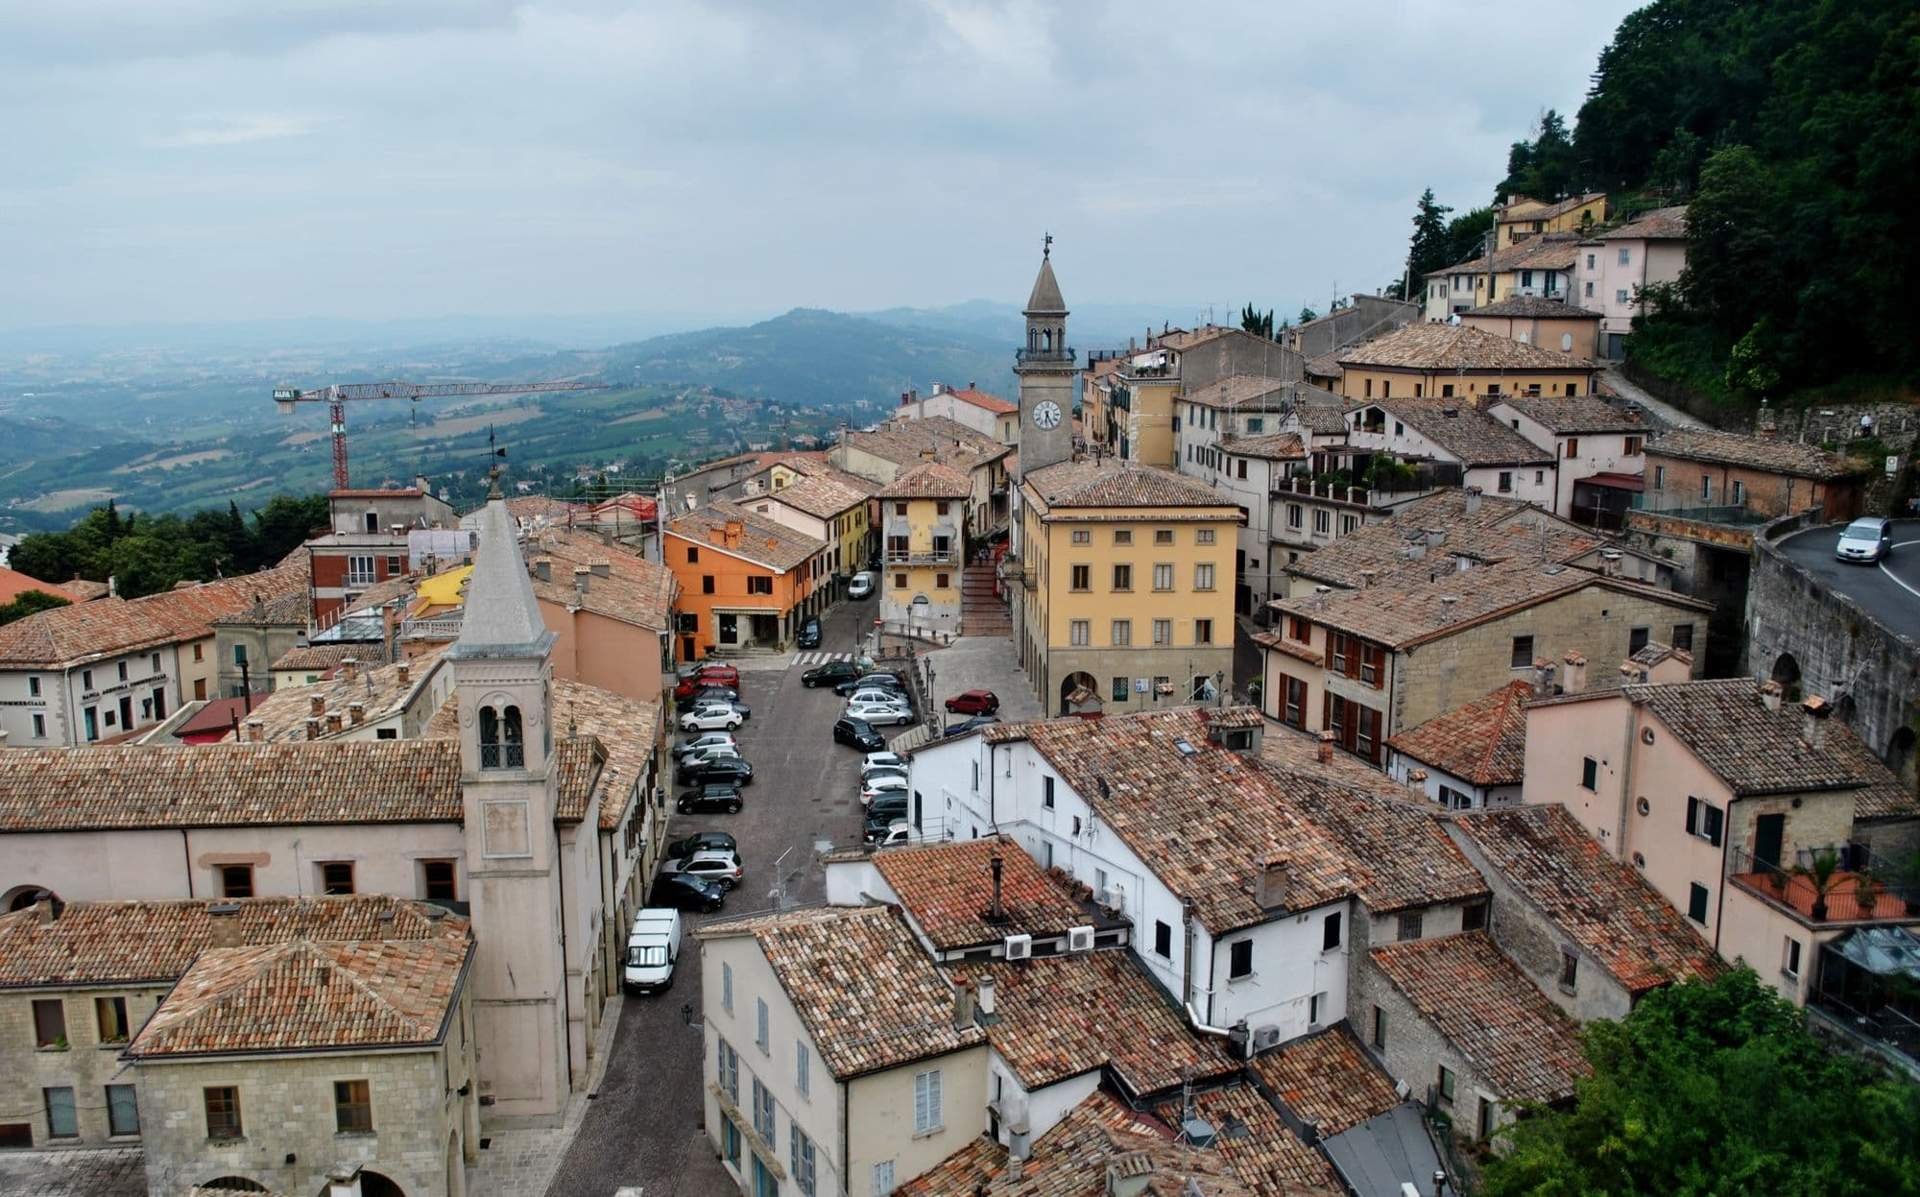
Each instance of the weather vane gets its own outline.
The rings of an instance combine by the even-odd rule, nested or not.
[[[1053,239],[1050,232],[1043,235],[1043,258],[1050,257],[1050,249]]]

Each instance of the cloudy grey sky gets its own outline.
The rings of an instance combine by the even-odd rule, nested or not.
[[[0,6],[0,328],[59,323],[595,312],[761,316],[799,305],[855,309],[1025,297],[1043,229],[1055,233],[1057,266],[1070,303],[1296,304],[1305,297],[1379,286],[1399,267],[1413,201],[1426,184],[1459,209],[1487,199],[1508,147],[1548,105],[1571,111],[1628,0],[1492,9],[1474,0],[1325,4],[835,0],[819,3],[544,0],[61,0]]]

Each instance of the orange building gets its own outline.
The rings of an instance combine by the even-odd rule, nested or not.
[[[731,503],[715,502],[675,517],[664,530],[664,560],[679,582],[678,659],[686,661],[753,648],[786,648],[804,618],[825,606],[830,590],[832,545]]]

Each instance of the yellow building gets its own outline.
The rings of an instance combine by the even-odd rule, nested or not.
[[[1023,667],[1043,705],[1055,713],[1135,711],[1205,700],[1231,683],[1237,531],[1245,514],[1196,479],[1110,459],[1064,461],[1025,473],[1021,486],[1020,626],[1016,630]]]
[[[1507,204],[1496,210],[1497,248],[1503,249],[1549,233],[1576,232],[1604,223],[1608,215],[1608,197],[1603,191],[1566,198],[1551,204],[1525,196],[1516,196]]]
[[[829,567],[837,581],[865,569],[872,547],[869,511],[872,481],[812,459],[793,463],[777,462],[770,468],[765,495],[744,497],[741,502],[785,525],[835,545]]]
[[[973,490],[970,477],[940,463],[927,463],[901,475],[879,492],[883,538],[880,619],[912,631],[951,635],[960,633],[964,539],[966,504]]]
[[[1291,382],[1304,378],[1304,358],[1300,353],[1275,341],[1234,328],[1208,324],[1194,330],[1171,329],[1149,337],[1146,348],[1115,353],[1092,361],[1083,375],[1082,422],[1088,444],[1130,462],[1169,469],[1178,468],[1180,414],[1178,398],[1229,376],[1250,375]]]
[[[1339,393],[1350,399],[1458,397],[1479,405],[1484,397],[1523,395],[1576,396],[1590,394],[1599,367],[1592,361],[1466,325],[1428,323],[1411,325],[1356,346],[1340,355]]]

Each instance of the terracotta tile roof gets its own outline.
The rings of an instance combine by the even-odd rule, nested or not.
[[[871,430],[848,430],[844,435],[845,445],[890,462],[901,468],[910,468],[923,460],[923,451],[932,449],[938,460],[956,469],[968,471],[999,458],[1011,451],[1009,446],[947,417],[932,416],[916,419],[891,421]]]
[[[251,707],[261,704],[267,697],[268,691],[257,691],[250,697],[220,698],[206,701],[189,719],[173,728],[171,735],[177,739],[216,732],[230,732],[235,725],[249,716]]]
[[[291,1051],[433,1045],[441,1039],[465,975],[473,943],[430,940],[326,942],[295,940],[263,946],[209,949],[200,955],[136,1036],[125,1054],[137,1060],[238,1052]]]
[[[1300,771],[1317,774],[1340,784],[1391,797],[1404,797],[1404,788],[1380,770],[1362,762],[1360,758],[1343,752],[1334,752],[1330,761],[1322,763],[1318,760],[1318,742],[1315,734],[1300,731],[1269,721],[1261,742],[1261,760],[1281,771]],[[1324,660],[1319,654],[1309,652],[1306,658],[1318,663]]]
[[[1363,411],[1368,406],[1378,407],[1468,467],[1484,466],[1552,464],[1555,452],[1535,445],[1505,423],[1459,399],[1393,398],[1368,401],[1354,411]]]
[[[1598,240],[1644,239],[1649,240],[1684,240],[1687,235],[1685,218],[1687,209],[1685,205],[1653,209],[1639,214],[1627,224],[1599,235]]]
[[[19,749],[0,752],[0,832],[22,832],[261,825],[456,822],[463,818],[458,745],[443,741],[373,740],[189,746],[124,746],[69,749]]]
[[[1224,439],[1220,444],[1220,450],[1229,454],[1281,461],[1306,459],[1307,452],[1297,433],[1283,432],[1256,436]]]
[[[939,498],[954,499],[966,499],[973,493],[971,480],[966,474],[937,462],[927,462],[903,472],[890,483],[879,490],[878,497],[884,499]]]
[[[1302,617],[1399,650],[1451,636],[1480,622],[1539,605],[1594,586],[1652,600],[1687,612],[1711,612],[1711,604],[1637,581],[1603,576],[1590,571],[1517,556],[1460,572],[1444,557],[1437,562],[1441,572],[1435,578],[1428,560],[1412,562],[1369,587],[1271,602],[1272,609]],[[1516,541],[1538,543],[1531,530],[1516,528],[1510,533]]]
[[[263,725],[259,733],[266,742],[336,739],[367,734],[364,727],[352,723],[350,706],[360,705],[365,722],[374,722],[425,698],[431,688],[431,679],[445,645],[436,643],[413,659],[389,665],[357,665],[351,678],[340,667],[311,684],[281,687],[256,704],[245,722],[257,720]],[[323,721],[327,712],[341,717],[341,731],[328,732],[323,722],[319,737],[309,737],[306,724],[313,715],[314,699],[320,699]],[[342,667],[348,657],[360,662],[370,653],[379,653],[382,646],[366,644],[343,646],[355,650],[340,654],[336,663]],[[400,676],[403,663],[409,676],[403,683]],[[288,668],[276,662],[276,669]]]
[[[1295,1114],[1315,1124],[1323,1138],[1339,1134],[1401,1104],[1392,1079],[1367,1054],[1344,1021],[1320,1032],[1286,1042],[1278,1049],[1258,1055],[1251,1064],[1255,1073]]]
[[[829,520],[842,513],[865,503],[872,491],[871,483],[861,487],[855,487],[825,473],[815,474],[810,473],[790,481],[783,487],[755,495],[754,499],[767,499],[781,503],[817,518]]]
[[[584,514],[586,504],[576,504],[545,496],[515,496],[504,501],[507,511],[521,526],[551,524],[566,525],[571,521]]]
[[[1207,485],[1173,471],[1106,458],[1061,462],[1025,473],[1022,485],[1036,493],[1048,509],[1080,507],[1232,507]]]
[[[1573,196],[1535,208],[1513,213],[1513,208],[1522,201],[1530,201],[1532,197],[1517,197],[1511,202],[1496,209],[1496,221],[1503,224],[1520,222],[1545,221],[1575,210],[1592,202],[1606,199],[1606,192],[1593,192]]]
[[[1359,588],[1363,583],[1362,571],[1373,570],[1377,579],[1408,565],[1407,546],[1427,529],[1444,529],[1445,544],[1426,551],[1426,556],[1443,562],[1446,557],[1463,556],[1478,562],[1494,562],[1522,554],[1556,563],[1567,563],[1601,548],[1604,541],[1597,535],[1546,514],[1528,503],[1489,496],[1481,498],[1470,513],[1471,500],[1463,489],[1449,488],[1400,506],[1384,521],[1366,524],[1287,567],[1292,574],[1346,588]],[[1514,528],[1526,528],[1527,537],[1514,536]],[[1546,528],[1544,547],[1540,528]]]
[[[375,488],[337,488],[327,491],[327,498],[334,499],[421,498],[425,492],[418,486],[396,486]]]
[[[1768,711],[1760,698],[1760,683],[1750,677],[1665,684],[1630,684],[1623,688],[1629,700],[1643,705],[1739,796],[1833,789],[1860,789],[1884,785],[1893,776],[1876,757],[1839,744],[1853,734],[1835,719],[1828,718],[1824,745],[1815,749],[1804,740],[1805,712],[1796,704],[1782,703],[1778,711]],[[1911,810],[1914,801],[1908,796],[1904,805]]]
[[[75,596],[69,593],[65,587],[52,583],[44,582],[4,566],[0,566],[0,604],[9,603],[28,591],[36,591],[55,597],[72,601]]]
[[[1183,393],[1178,401],[1223,410],[1278,410],[1292,401],[1294,389],[1301,385],[1276,378],[1256,375],[1234,374]]]
[[[214,626],[280,627],[305,627],[309,624],[311,612],[309,598],[305,589],[288,591],[272,598],[261,596],[260,601],[254,602],[241,609],[215,617],[209,622]]]
[[[619,545],[608,546],[595,535],[551,529],[528,540],[529,576],[537,597],[567,608],[577,608],[653,631],[665,631],[678,582],[668,566],[645,559]],[[576,568],[605,568],[608,576],[589,575],[584,595],[575,584]],[[547,558],[549,579],[542,581],[533,563]]]
[[[1470,310],[1464,315],[1475,316],[1549,319],[1601,319],[1601,314],[1580,308],[1560,299],[1527,295],[1510,295],[1505,298]]]
[[[61,589],[77,601],[89,601],[109,595],[110,588],[107,583],[89,579],[75,578],[61,584]],[[298,548],[293,553],[301,553]],[[280,564],[287,564],[284,560]]]
[[[898,911],[888,906],[814,908],[707,924],[696,933],[704,939],[751,934],[756,939],[829,1070],[842,1081],[986,1042],[979,1027],[953,1027],[953,991],[947,979],[933,964]]]
[[[1198,1035],[1187,1027],[1183,1017],[1129,951],[1101,950],[1018,962],[959,966],[953,972],[973,983],[990,974],[995,980],[997,1019],[986,1028],[988,1039],[1028,1091],[1108,1066],[1131,1096],[1136,1098],[1178,1088],[1188,1077],[1201,1081],[1234,1074],[1239,1068],[1220,1039]]]
[[[985,838],[878,853],[872,861],[914,923],[940,952],[998,942],[1009,934],[1057,935],[1089,921],[1080,904],[1044,871],[1016,841],[992,835]],[[991,862],[996,856],[1002,861],[1002,921],[987,920],[993,893]]]
[[[1646,444],[1647,453],[1678,459],[1730,465],[1818,480],[1835,479],[1859,472],[1845,457],[1794,441],[1751,436],[1705,428],[1674,428],[1663,433]]]
[[[1508,273],[1518,269],[1545,269],[1566,270],[1572,267],[1577,256],[1580,233],[1569,231],[1542,234],[1496,251],[1493,257],[1493,271],[1497,274]],[[1458,274],[1487,274],[1488,262],[1484,255],[1477,256],[1431,272],[1424,277]]]
[[[828,547],[825,542],[797,531],[732,502],[714,501],[673,518],[667,525],[667,532],[693,544],[735,554],[761,566],[782,571],[795,568]],[[715,539],[724,534],[727,524],[737,520],[743,524],[743,533],[737,546],[726,547]]]
[[[325,671],[333,669],[350,657],[365,664],[371,658],[377,661],[384,659],[383,647],[377,643],[363,643],[347,642],[297,646],[288,650],[273,662],[270,668],[274,671]]]
[[[1717,976],[1724,967],[1712,949],[1638,871],[1612,857],[1563,806],[1547,804],[1458,814],[1449,825],[1526,899],[1535,904],[1557,928],[1634,995],[1673,981]]]
[[[1479,699],[1446,712],[1387,740],[1387,746],[1425,765],[1436,768],[1478,786],[1520,785],[1524,775],[1526,732],[1526,706],[1534,690],[1528,681],[1518,680],[1496,689]]]
[[[1340,353],[1338,360],[1343,367],[1383,367],[1432,371],[1519,370],[1534,372],[1592,373],[1597,368],[1591,361],[1519,341],[1464,324],[1414,323]]]
[[[1330,351],[1307,360],[1303,371],[1309,377],[1316,378],[1339,379],[1344,371],[1339,359],[1344,349]]]
[[[1214,1126],[1219,1133],[1211,1150],[1231,1173],[1260,1197],[1305,1197],[1310,1194],[1338,1197],[1347,1191],[1326,1159],[1292,1132],[1254,1086],[1242,1084],[1193,1094],[1194,1113]],[[1156,1106],[1156,1113],[1165,1121],[1177,1126],[1182,1113],[1182,1101],[1177,1097]]]
[[[1593,396],[1503,396],[1497,400],[1489,400],[1489,406],[1503,405],[1557,433],[1646,432],[1648,428],[1637,416],[1614,407]]]
[[[1301,405],[1294,410],[1301,426],[1314,435],[1323,436],[1344,436],[1348,430],[1345,418],[1346,412],[1354,406],[1336,396],[1330,396],[1328,400],[1315,400]],[[1333,371],[1337,377],[1338,371],[1337,365]]]
[[[398,600],[405,606],[414,597],[419,580],[419,574],[408,573],[379,582],[358,595],[346,607],[347,613],[376,611],[391,601]]]
[[[1017,413],[1019,409],[1017,404],[999,396],[971,387],[965,388],[951,388],[948,392],[958,399],[973,405],[996,415],[1005,415]]]
[[[895,1189],[903,1197],[1106,1197],[1109,1166],[1130,1179],[1146,1178],[1145,1192],[1153,1197],[1184,1197],[1190,1180],[1194,1197],[1248,1197],[1253,1191],[1225,1167],[1223,1157],[1177,1146],[1169,1129],[1155,1117],[1133,1111],[1106,1090],[1095,1090],[1034,1141],[1017,1180],[1009,1176],[1008,1151],[992,1138],[978,1137],[934,1168]]]
[[[1371,950],[1372,962],[1387,979],[1505,1101],[1551,1102],[1571,1096],[1575,1080],[1591,1071],[1581,1051],[1577,1028],[1570,1017],[1545,997],[1498,949],[1483,931],[1388,944]]]
[[[1356,895],[1375,914],[1482,896],[1488,892],[1483,878],[1441,828],[1435,808],[1410,802],[1403,794],[1337,784],[1308,770],[1275,770],[1282,792],[1302,812],[1345,850],[1359,879]]]
[[[52,923],[42,923],[39,910],[27,909],[0,916],[0,988],[173,982],[215,939],[216,926],[237,946],[274,944],[294,940],[400,940],[442,938],[463,943],[468,936],[468,920],[439,908],[382,894],[332,897],[260,898],[231,901],[88,901],[67,903]],[[211,906],[237,906],[232,914],[212,915]]]
[[[257,593],[270,601],[290,592],[306,593],[307,574],[296,566],[281,568],[164,592],[132,600],[108,597],[39,612],[0,627],[0,667],[59,667],[94,657],[108,656],[213,635],[212,619],[250,607]]]

